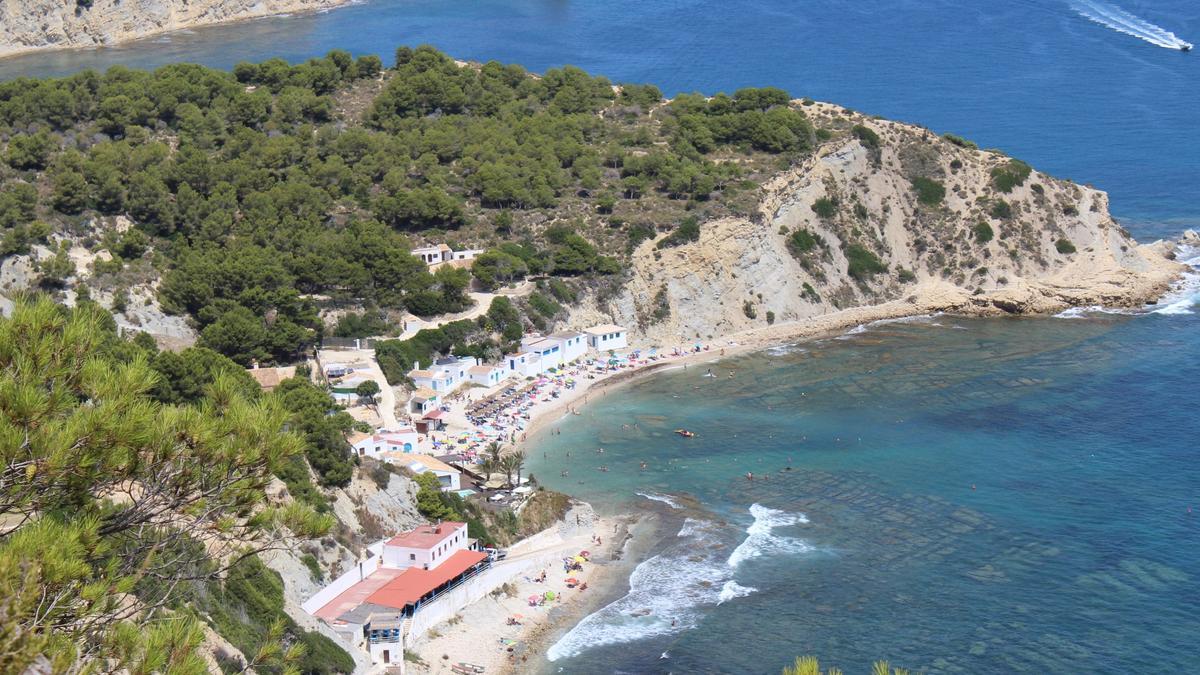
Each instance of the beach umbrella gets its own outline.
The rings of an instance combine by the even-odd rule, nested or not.
[[[545,599],[548,600],[554,600],[556,596],[555,592],[553,591],[546,591],[544,595]]]
[[[578,563],[581,563],[586,562],[586,558],[582,556],[575,556],[574,561]]]
[[[572,577],[565,579],[566,584],[578,584],[579,582],[580,581],[576,578]]]

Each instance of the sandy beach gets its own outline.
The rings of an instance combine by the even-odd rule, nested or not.
[[[586,504],[569,513],[564,524],[516,544],[504,564],[512,566],[512,587],[467,607],[453,624],[446,622],[418,642],[414,649],[433,673],[450,672],[450,666],[462,660],[484,666],[487,672],[520,672],[522,664],[545,651],[550,638],[560,635],[596,608],[586,602],[587,598],[600,597],[623,577],[612,573],[619,546],[628,538],[629,518],[597,519]],[[681,341],[677,347],[654,346],[656,357],[631,359],[627,365],[600,372],[579,364],[567,369],[566,375],[537,384],[523,400],[530,401],[514,419],[524,419],[523,428],[505,431],[517,441],[505,444],[505,451],[528,450],[537,437],[596,398],[606,395],[611,389],[663,371],[699,365],[785,343],[835,336],[857,326],[946,312],[964,315],[995,315],[989,311],[972,311],[969,297],[949,284],[935,284],[904,300],[847,309],[800,322],[781,324],[728,335],[702,343]],[[450,403],[447,438],[475,429],[466,412],[471,402],[482,398],[477,394]],[[560,559],[586,549],[596,554],[582,572],[564,573]],[[550,590],[563,595],[548,606],[530,607],[528,597]],[[589,585],[586,592],[566,588],[565,579],[575,577]],[[650,352],[651,346],[633,344],[628,351]],[[546,582],[534,581],[543,568],[547,574]],[[597,546],[591,537],[600,536],[605,546]],[[577,524],[573,518],[580,513],[589,514]],[[520,625],[508,625],[507,618],[514,617]]]
[[[618,581],[617,569],[631,524],[627,518],[598,518],[587,504],[575,505],[560,525],[526,539],[509,548],[507,559],[494,565],[511,570],[511,581],[497,591],[465,608],[455,618],[437,625],[410,648],[425,663],[412,666],[418,672],[450,673],[454,663],[465,662],[484,667],[486,673],[521,672],[523,665],[545,651],[557,628],[569,627],[591,611],[605,583]],[[590,555],[579,570],[564,571],[563,558],[572,558],[585,551]]]

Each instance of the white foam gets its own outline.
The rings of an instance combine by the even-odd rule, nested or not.
[[[1149,313],[1167,315],[1189,315],[1194,313],[1193,308],[1200,304],[1200,248],[1182,245],[1176,248],[1176,260],[1192,268],[1192,272],[1184,274],[1183,278],[1174,284],[1171,290],[1159,300],[1159,304]]]
[[[685,507],[669,496],[657,493],[650,493],[636,492],[637,495],[650,500],[666,504],[672,508],[681,510],[685,508]]]
[[[704,533],[713,525],[711,522],[690,518],[686,518],[680,530],[677,535],[679,537],[697,537]]]
[[[758,589],[738,584],[734,578],[737,565],[732,559],[722,560],[723,547],[699,544],[711,536],[716,537],[717,523],[687,517],[677,535],[685,540],[639,564],[630,576],[628,593],[585,618],[562,637],[546,653],[547,660],[554,661],[572,657],[597,646],[620,644],[679,633],[696,626],[703,617],[703,608],[719,605],[754,593]],[[755,521],[747,530],[748,537],[733,555],[756,557],[768,551],[804,551],[810,548],[800,540],[772,535],[772,529],[808,522],[803,514],[782,512],[755,504],[749,509]],[[742,549],[753,540],[750,548]]]
[[[1169,31],[1143,19],[1115,5],[1097,0],[1075,0],[1070,4],[1076,12],[1087,19],[1121,33],[1134,37],[1163,48],[1180,50],[1194,46]]]
[[[769,553],[798,553],[811,550],[810,546],[801,540],[791,537],[779,536],[772,533],[775,528],[807,523],[809,519],[803,514],[794,514],[754,504],[749,509],[755,520],[747,530],[748,537],[732,552],[727,561],[729,567],[736,568],[744,561],[762,556]]]
[[[717,604],[720,605],[734,599],[747,596],[757,591],[757,588],[742,586],[732,579],[725,583],[719,595]]]
[[[697,560],[692,556],[681,554],[659,554],[637,565],[630,578],[630,590],[626,595],[588,616],[575,626],[546,652],[547,659],[553,661],[574,656],[587,649],[599,646],[626,643],[681,632],[695,626],[701,618],[700,606],[717,604],[730,572],[708,556]]]

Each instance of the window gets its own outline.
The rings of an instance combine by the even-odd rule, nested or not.
[[[415,561],[416,559],[416,557],[415,553],[410,553],[410,561]]]

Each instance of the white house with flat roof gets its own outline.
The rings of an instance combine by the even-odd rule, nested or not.
[[[469,372],[470,368],[478,365],[478,360],[474,357],[452,357],[439,358],[427,369],[419,369],[419,364],[414,362],[414,369],[408,372],[408,376],[418,388],[426,388],[442,394],[450,392],[465,382],[470,381]]]
[[[489,388],[497,385],[508,377],[509,373],[503,368],[493,366],[477,365],[467,369],[469,380],[473,383]]]
[[[432,269],[446,263],[471,261],[480,254],[484,253],[486,249],[467,249],[455,251],[445,243],[413,249],[410,254],[421,259],[426,265]]]
[[[616,325],[609,324],[595,326],[584,330],[588,337],[588,346],[597,351],[602,352],[611,350],[622,349],[628,346],[626,329]]]
[[[511,376],[520,378],[535,377],[541,375],[544,371],[542,364],[541,356],[535,353],[523,351],[519,353],[506,355],[504,358],[504,366]]]
[[[452,259],[453,252],[451,248],[444,243],[433,246],[419,248],[411,250],[411,254],[421,259],[427,265],[431,265],[447,261]]]
[[[564,363],[571,363],[581,358],[586,354],[588,347],[587,336],[583,333],[572,331],[562,331],[551,334],[546,338],[558,341],[562,346],[562,359]]]
[[[437,477],[443,491],[456,491],[462,488],[460,471],[431,455],[391,453],[383,456],[384,459],[398,466],[404,466],[415,474],[431,473]]]
[[[411,414],[423,415],[438,409],[440,402],[440,398],[437,392],[427,388],[418,388],[409,399],[409,410]]]
[[[419,437],[417,431],[409,426],[393,430],[386,430],[382,429],[372,434],[358,433],[352,434],[348,439],[356,455],[361,456],[378,458],[385,453],[411,453],[417,451]]]
[[[541,367],[541,372],[561,366],[564,362],[563,355],[563,346],[559,341],[538,336],[534,339],[522,339],[522,350],[540,357]]]

